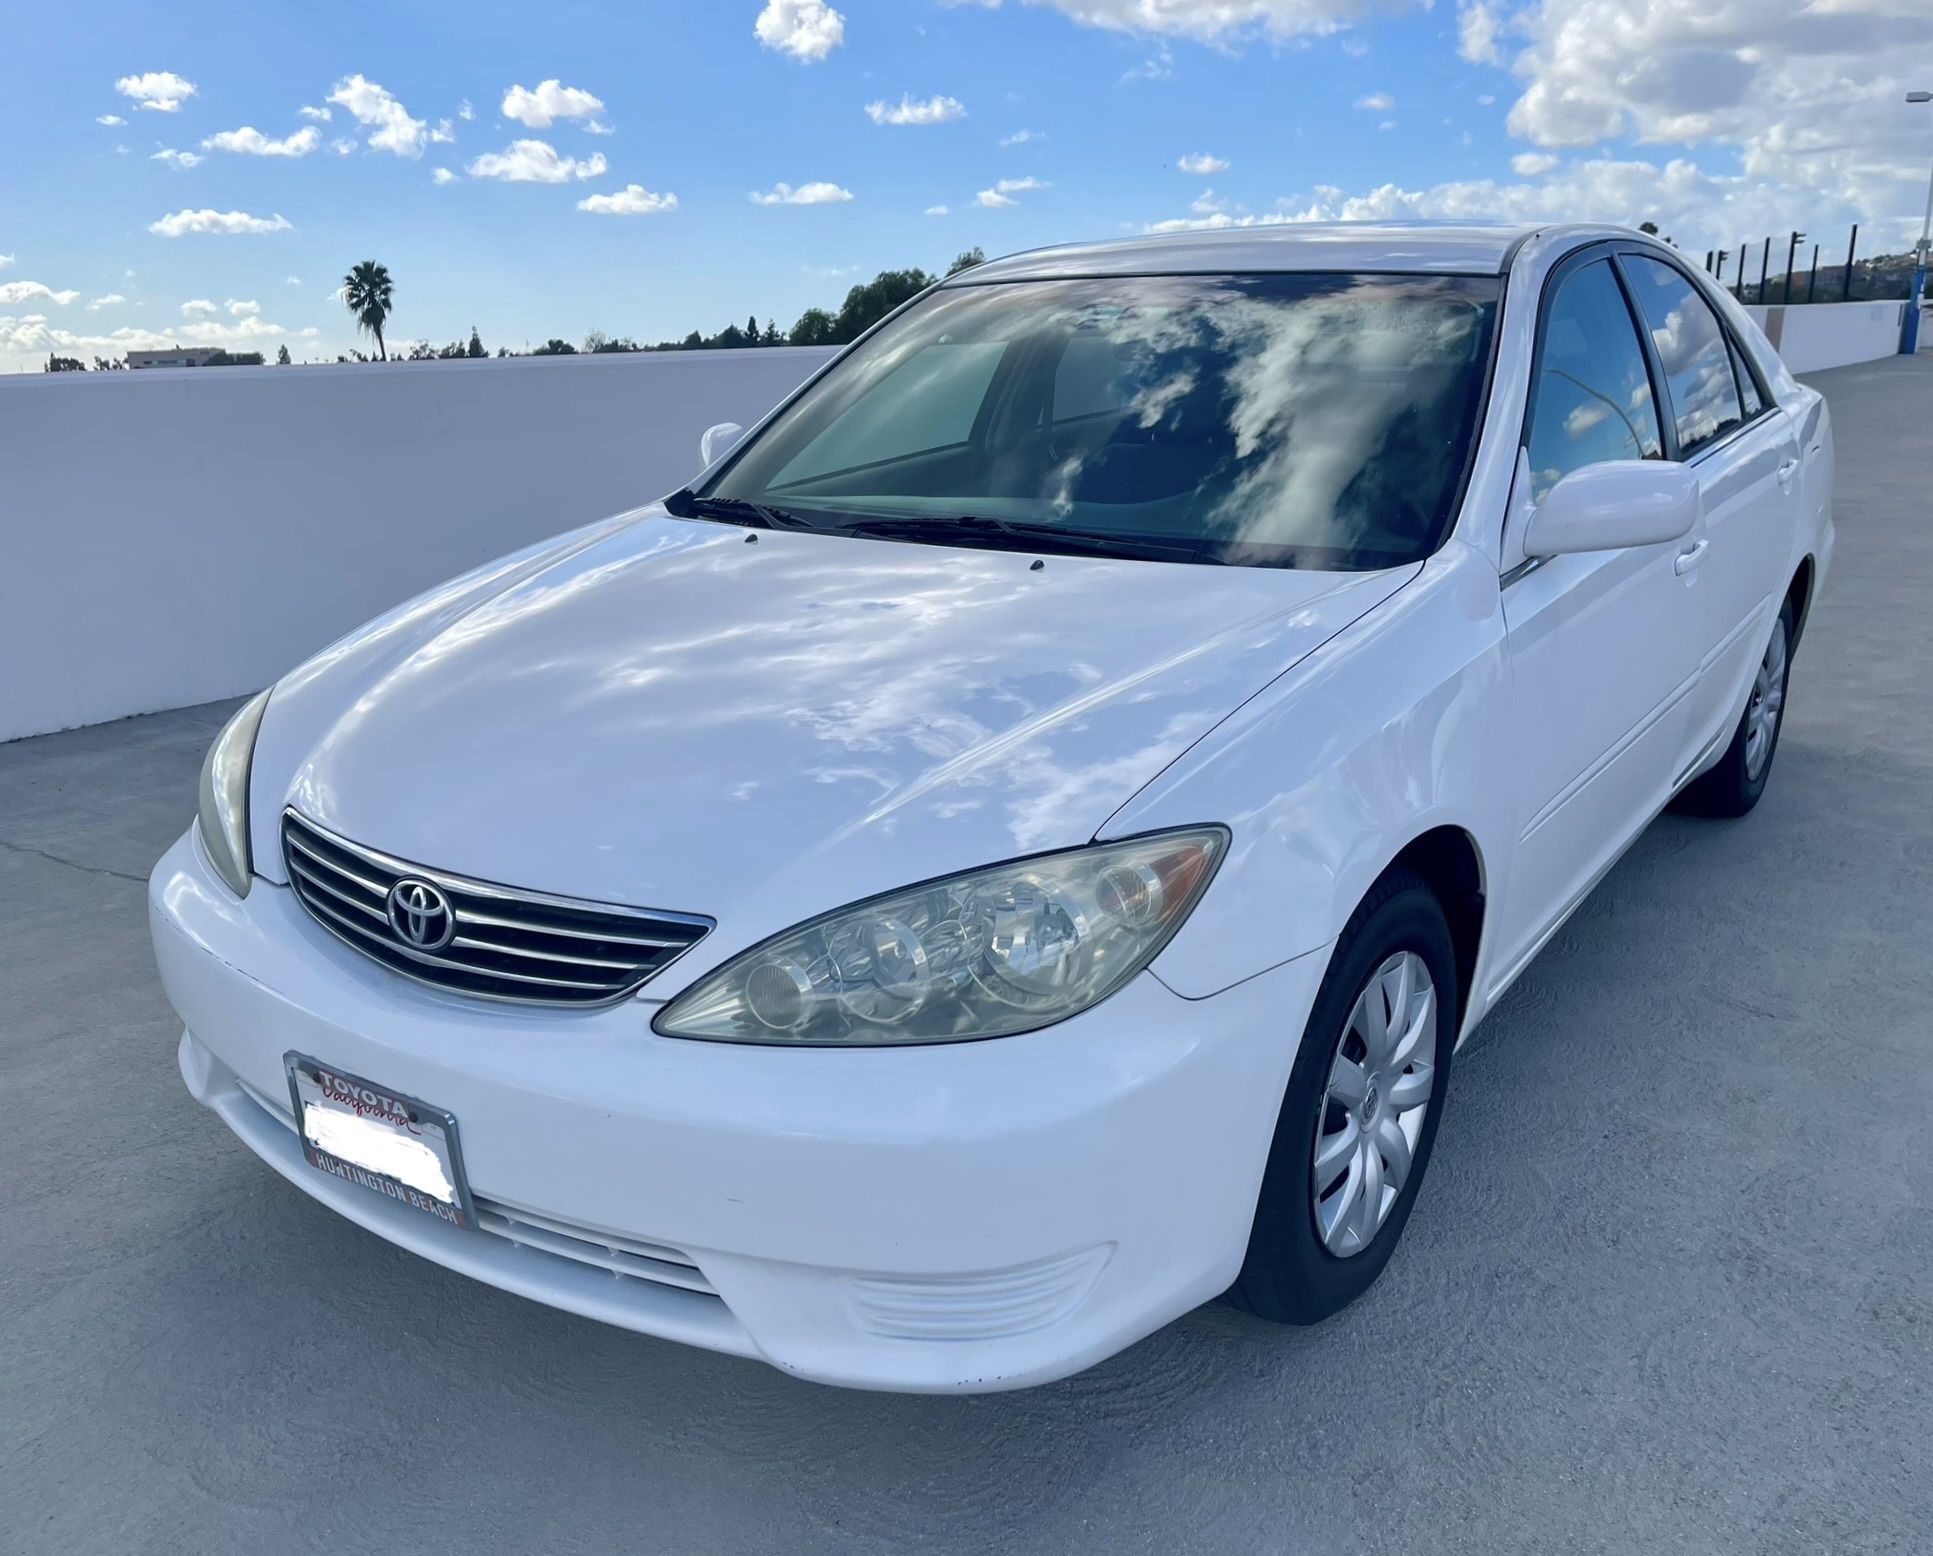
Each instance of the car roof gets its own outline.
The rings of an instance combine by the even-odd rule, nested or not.
[[[1043,248],[994,260],[951,277],[950,285],[1082,276],[1279,271],[1362,271],[1430,274],[1501,275],[1518,245],[1531,234],[1554,230],[1538,224],[1388,223],[1279,223],[1197,230]],[[1579,227],[1579,235],[1623,236],[1623,229]]]

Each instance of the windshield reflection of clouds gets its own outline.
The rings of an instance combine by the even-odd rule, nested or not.
[[[1121,537],[1179,537],[1281,553],[1225,558],[1293,563],[1300,551],[1329,566],[1386,566],[1427,554],[1444,531],[1473,430],[1497,288],[1492,278],[1278,275],[1237,277],[1171,276],[967,287],[934,295],[862,347],[787,412],[718,483],[714,494],[795,506],[836,521],[838,513],[997,517]]]

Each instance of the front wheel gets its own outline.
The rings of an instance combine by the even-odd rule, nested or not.
[[[1401,868],[1386,874],[1357,910],[1340,938],[1302,1038],[1268,1160],[1245,1264],[1229,1296],[1234,1305],[1276,1322],[1309,1324],[1328,1316],[1359,1296],[1379,1275],[1402,1232],[1428,1162],[1443,1104],[1459,1006],[1453,945],[1440,904],[1420,878]]]
[[[1789,674],[1789,655],[1795,622],[1789,600],[1781,608],[1762,655],[1745,709],[1730,743],[1718,762],[1683,791],[1676,808],[1695,814],[1718,817],[1741,817],[1755,807],[1767,784],[1782,724]]]

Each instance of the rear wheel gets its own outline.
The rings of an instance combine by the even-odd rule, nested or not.
[[[1794,624],[1791,602],[1787,601],[1781,608],[1762,655],[1745,708],[1730,744],[1716,765],[1686,788],[1676,804],[1690,813],[1719,817],[1739,817],[1754,808],[1766,786],[1780,733],[1789,675],[1789,656]]]
[[[1407,870],[1393,870],[1371,891],[1340,938],[1302,1038],[1271,1148],[1244,1267],[1229,1297],[1239,1307],[1276,1322],[1310,1324],[1340,1309],[1374,1283],[1400,1236],[1427,1165],[1443,1103],[1458,1006],[1454,950],[1441,906],[1422,880]]]

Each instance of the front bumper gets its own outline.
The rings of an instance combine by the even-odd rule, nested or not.
[[[377,1234],[495,1286],[630,1329],[750,1357],[825,1383],[914,1391],[983,1391],[1045,1382],[1093,1364],[1225,1289],[1240,1268],[1280,1098],[1326,956],[1307,955],[1208,1000],[1183,1000],[1147,974],[1092,1011],[1039,1033],[969,1044],[850,1051],[744,1047],[659,1038],[648,1026],[655,1005],[641,1000],[591,1012],[493,1005],[461,999],[402,980],[328,936],[285,889],[260,880],[241,902],[213,875],[191,831],[158,864],[149,888],[152,929],[163,985],[186,1026],[179,1055],[188,1089],[296,1186]],[[453,1113],[484,1231],[461,1231],[308,1167],[296,1145],[282,1065],[294,1049]]]

